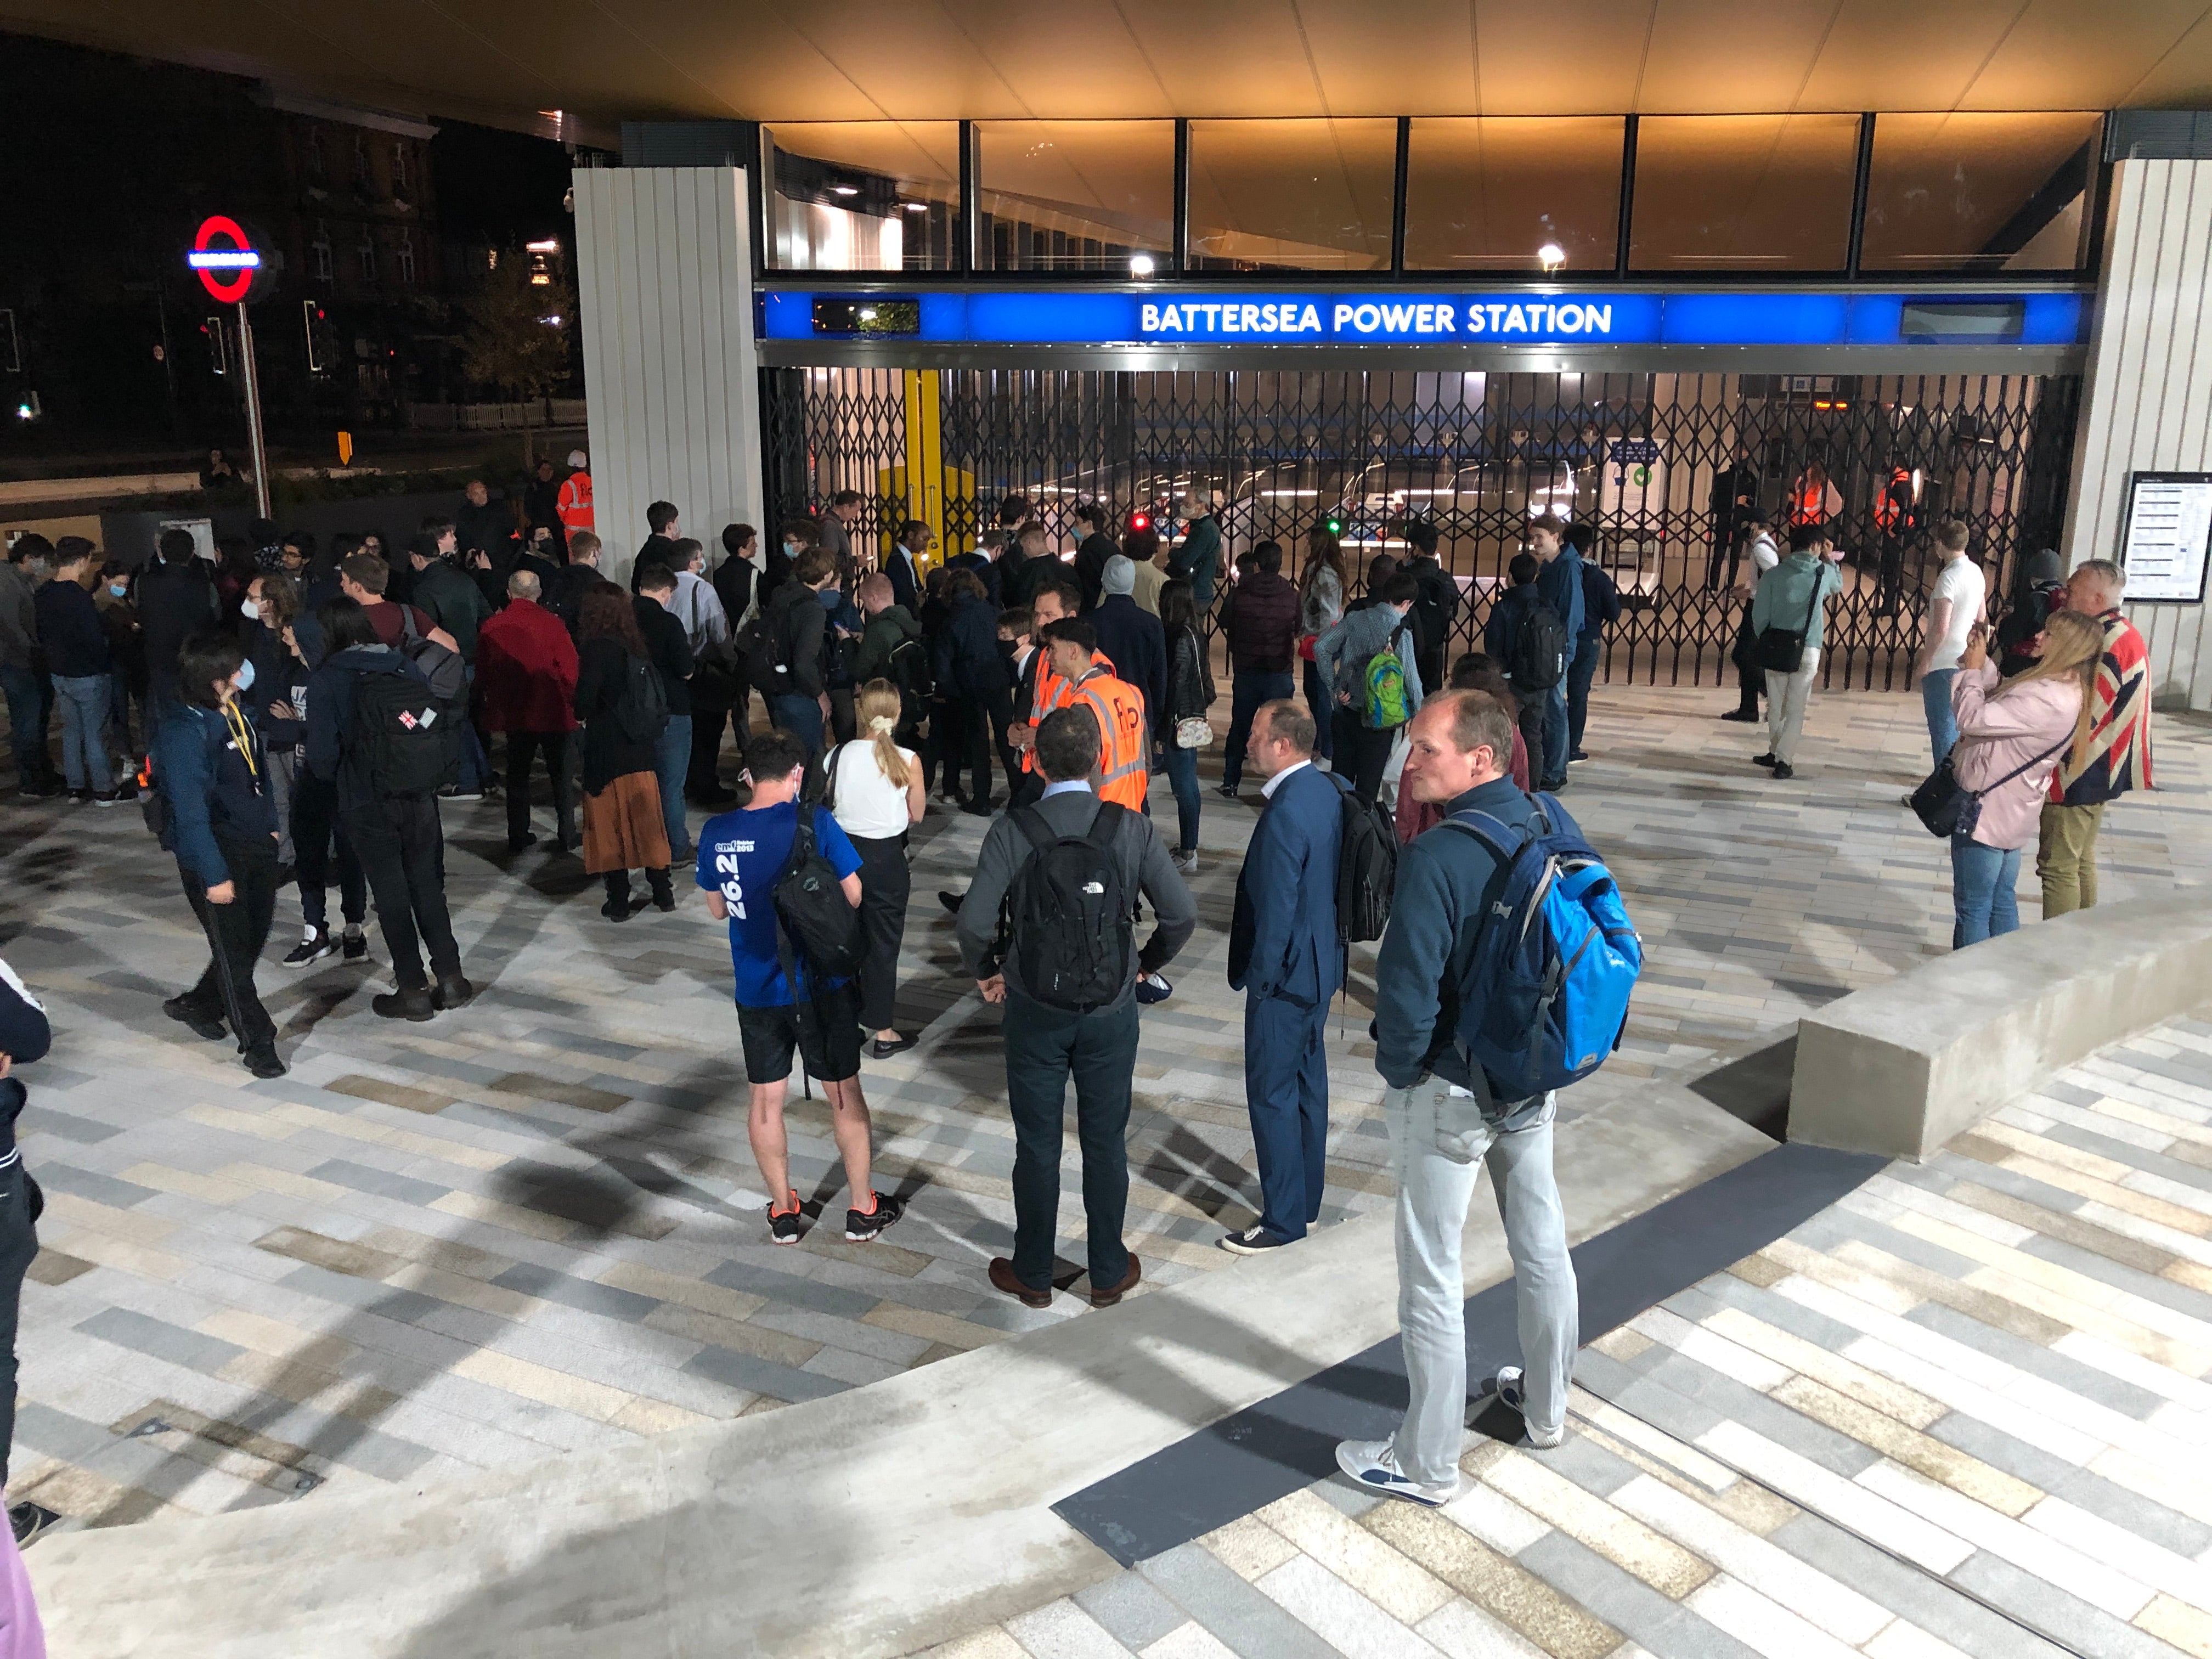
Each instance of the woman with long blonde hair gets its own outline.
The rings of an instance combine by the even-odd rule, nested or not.
[[[1987,658],[1987,627],[1975,626],[1950,691],[1960,737],[1949,757],[1958,783],[1978,797],[1978,813],[1972,827],[1952,835],[1955,950],[2018,928],[2015,889],[2023,849],[2037,839],[2041,808],[2052,774],[2071,750],[2077,756],[2089,739],[2092,687],[2103,649],[2103,630],[2095,617],[2059,611],[2046,621],[2035,665],[2004,683]]]
[[[918,756],[897,744],[895,735],[902,719],[901,695],[893,683],[878,678],[862,685],[854,702],[858,739],[836,745],[826,758],[824,803],[860,858],[862,955],[859,973],[862,1022],[874,1035],[870,1057],[881,1060],[914,1047],[915,1039],[902,1036],[894,1026],[898,960],[911,887],[906,854],[909,825],[921,821],[926,811],[925,783]]]

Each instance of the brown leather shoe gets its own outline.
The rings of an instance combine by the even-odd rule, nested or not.
[[[1091,1308],[1102,1310],[1116,1305],[1125,1295],[1137,1285],[1141,1276],[1140,1262],[1133,1252],[1129,1255],[1127,1272],[1122,1280],[1109,1291],[1101,1293],[1094,1287],[1090,1297]]]
[[[1035,1309],[1044,1309],[1050,1305],[1053,1293],[1049,1288],[1042,1291],[1032,1290],[1015,1275],[1011,1261],[1005,1258],[993,1258],[988,1266],[988,1279],[993,1286],[1002,1292],[1017,1297],[1026,1306]]]

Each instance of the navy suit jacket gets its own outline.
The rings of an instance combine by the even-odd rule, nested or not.
[[[884,570],[893,588],[893,602],[906,608],[910,616],[919,616],[921,596],[911,553],[902,545],[895,544],[887,550],[882,562]]]
[[[1238,879],[1231,931],[1228,973],[1231,987],[1261,997],[1284,997],[1310,1008],[1322,1006],[1337,993],[1343,981],[1343,957],[1337,937],[1335,896],[1343,792],[1335,778],[1309,765],[1283,779],[1255,826]]]

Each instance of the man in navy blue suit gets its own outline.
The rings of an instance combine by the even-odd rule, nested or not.
[[[1265,778],[1266,805],[1252,832],[1237,890],[1228,971],[1230,985],[1246,993],[1244,1037],[1246,1084],[1262,1194],[1259,1220],[1219,1241],[1231,1253],[1255,1255],[1301,1239],[1320,1214],[1328,1120],[1328,1085],[1323,1036],[1329,1002],[1343,982],[1343,958],[1337,935],[1335,895],[1343,791],[1335,779],[1310,763],[1317,731],[1312,716],[1296,701],[1266,702],[1254,718],[1248,748],[1249,766]]]

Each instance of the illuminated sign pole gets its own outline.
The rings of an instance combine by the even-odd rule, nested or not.
[[[246,301],[264,260],[238,222],[224,216],[211,216],[200,224],[186,263],[196,271],[207,292],[217,301],[235,306],[240,335],[241,366],[247,411],[252,475],[258,517],[267,519],[272,515],[253,337]]]

